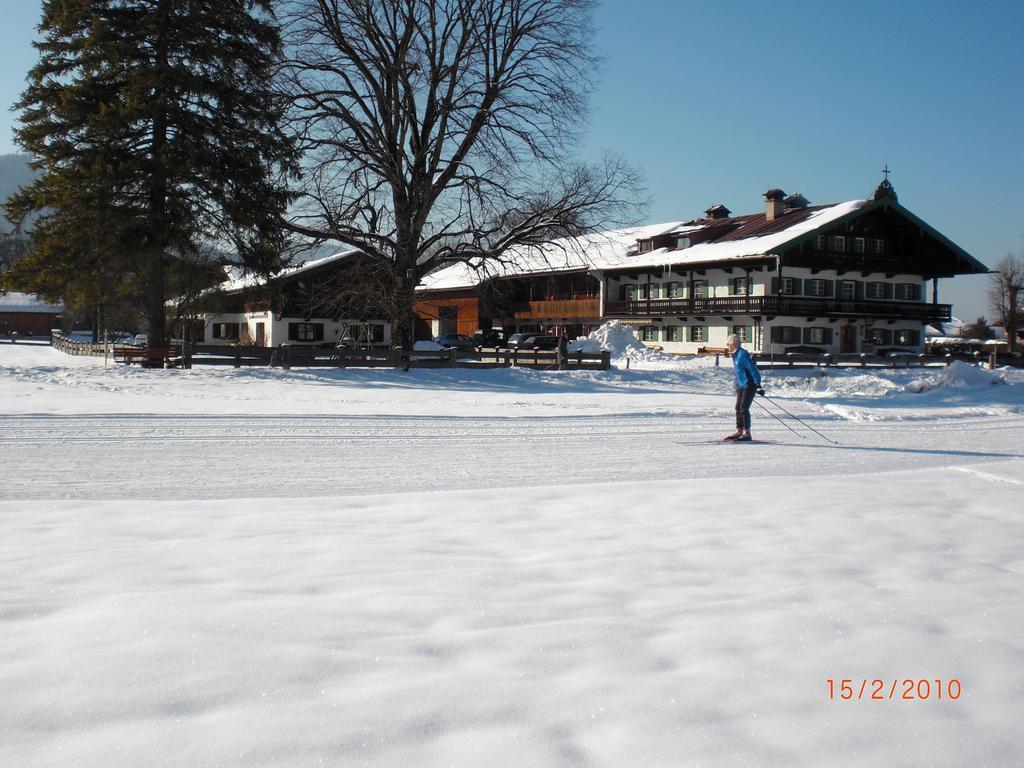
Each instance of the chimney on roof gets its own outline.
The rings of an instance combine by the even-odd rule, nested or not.
[[[707,219],[712,220],[720,220],[729,218],[731,211],[725,206],[719,203],[710,207],[705,211]]]
[[[772,221],[783,214],[785,193],[781,189],[773,188],[764,193],[766,200],[766,217],[768,221]]]

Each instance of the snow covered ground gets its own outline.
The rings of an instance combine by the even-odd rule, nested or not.
[[[970,368],[767,373],[768,396],[840,444],[829,445],[788,418],[802,438],[755,407],[755,435],[773,444],[729,446],[706,442],[732,430],[731,371],[703,361],[634,360],[629,371],[590,372],[217,369],[148,372],[21,343],[0,347],[0,766],[907,766],[1018,765],[1024,750],[1024,504],[1024,373]],[[928,700],[889,699],[891,683],[932,680]],[[842,679],[852,680],[853,701],[838,700]],[[870,700],[874,679],[885,682],[882,700]]]

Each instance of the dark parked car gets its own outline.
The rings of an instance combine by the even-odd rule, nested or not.
[[[536,330],[532,332],[522,332],[514,334],[510,336],[507,343],[509,348],[520,349],[530,348],[525,343],[539,334]]]
[[[558,348],[560,339],[556,336],[537,335],[527,340],[525,347],[527,349],[553,350]]]
[[[473,338],[463,334],[443,334],[434,338],[435,342],[445,348],[450,348],[454,347],[461,350],[474,350],[477,346]]]
[[[474,336],[475,345],[479,347],[498,348],[508,347],[509,337],[508,333],[503,330],[497,329],[477,330]]]

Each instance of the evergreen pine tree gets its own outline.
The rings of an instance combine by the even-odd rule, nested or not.
[[[177,266],[209,252],[210,243],[236,251],[245,266],[264,273],[279,267],[283,243],[280,221],[290,199],[285,182],[296,169],[292,143],[280,128],[282,105],[269,87],[281,44],[270,0],[44,0],[38,62],[29,74],[28,85],[17,106],[22,124],[16,135],[40,175],[8,200],[7,211],[14,221],[36,212],[29,251],[8,277],[8,283],[77,304],[106,294],[136,297],[145,307],[152,346],[166,343],[165,305]]]

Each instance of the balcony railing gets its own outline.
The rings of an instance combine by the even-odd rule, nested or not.
[[[598,318],[600,313],[600,300],[596,297],[590,298],[518,302],[513,304],[512,309],[514,318],[520,320],[554,318]]]
[[[855,317],[859,316],[914,320],[926,322],[951,320],[952,305],[912,302],[828,299],[792,296],[733,296],[727,297],[682,299],[678,298],[609,302],[605,302],[605,315],[611,317],[694,316],[752,315],[821,317],[822,316]]]

